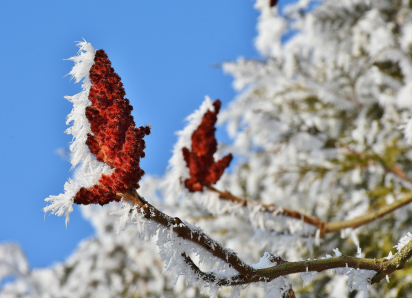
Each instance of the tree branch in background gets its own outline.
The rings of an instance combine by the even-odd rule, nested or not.
[[[412,185],[412,180],[407,177],[406,175],[399,166],[395,163],[394,162],[392,166],[382,157],[374,152],[369,148],[372,152],[372,154],[365,154],[361,153],[346,145],[342,145],[338,143],[335,143],[335,147],[338,148],[343,148],[350,152],[351,153],[363,159],[372,161],[376,163],[380,164],[387,173],[391,173],[395,175],[402,180],[406,181]]]
[[[254,201],[235,196],[227,191],[223,192],[209,185],[206,189],[219,194],[220,199],[239,204],[244,207],[260,205],[262,207],[258,210],[262,212],[273,213],[297,219],[316,227],[320,230],[320,234],[323,235],[328,233],[335,232],[348,228],[354,229],[360,226],[367,224],[388,214],[412,202],[412,192],[406,195],[402,198],[390,204],[380,208],[377,210],[349,220],[334,222],[326,222],[314,217],[306,215],[298,211],[293,210],[281,207],[274,204],[260,204]]]
[[[253,206],[260,205],[259,211],[264,212],[270,213],[274,213],[277,215],[281,215],[293,218],[304,221],[304,222],[314,226],[321,230],[323,230],[326,224],[327,223],[315,217],[309,216],[297,211],[281,207],[274,204],[260,204],[254,201],[241,198],[234,195],[227,191],[223,192],[217,189],[212,186],[207,186],[207,189],[211,191],[219,194],[219,198],[228,201],[241,205],[243,207]]]
[[[343,229],[350,228],[354,229],[358,227],[369,223],[386,215],[391,213],[396,210],[412,202],[412,191],[399,200],[396,201],[391,204],[384,206],[375,211],[366,214],[349,220],[336,222],[327,223],[323,231],[321,231],[321,234],[324,234],[339,231]]]

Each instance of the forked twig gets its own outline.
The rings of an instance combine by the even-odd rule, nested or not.
[[[130,190],[127,194],[121,194],[124,200],[132,202],[138,206],[137,210],[145,216],[148,220],[152,220],[162,225],[167,228],[172,228],[178,237],[193,242],[207,250],[209,253],[222,260],[232,267],[237,270],[240,274],[227,278],[222,278],[217,276],[213,273],[206,273],[200,270],[190,257],[183,253],[182,257],[187,265],[202,279],[207,282],[215,284],[219,286],[230,286],[241,285],[264,281],[269,281],[281,276],[285,276],[293,273],[320,272],[327,270],[339,268],[351,268],[358,269],[373,270],[377,272],[371,280],[371,284],[380,282],[381,280],[395,271],[403,269],[406,263],[412,256],[412,240],[407,243],[403,248],[390,259],[385,258],[377,259],[360,258],[343,255],[338,257],[333,257],[317,260],[313,260],[294,262],[286,262],[278,257],[273,259],[275,266],[262,269],[256,269],[246,264],[238,258],[236,253],[228,250],[203,232],[189,228],[186,224],[176,217],[171,217],[160,211],[149,203],[134,190]]]
[[[243,276],[248,279],[255,275],[255,269],[240,260],[236,253],[228,250],[215,241],[206,234],[200,231],[191,229],[177,217],[171,217],[157,209],[145,200],[144,200],[134,189],[125,194],[120,194],[125,201],[129,201],[138,206],[137,210],[141,213],[148,219],[156,222],[167,228],[172,228],[175,233],[181,238],[195,243],[203,248],[216,257],[222,260],[233,267],[235,269]]]

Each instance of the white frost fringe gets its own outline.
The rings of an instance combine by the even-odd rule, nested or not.
[[[394,246],[399,251],[408,243],[412,240],[412,235],[409,231],[406,236],[405,236],[400,239],[398,244]]]
[[[70,160],[72,165],[71,169],[74,169],[81,162],[81,167],[76,171],[74,179],[69,179],[64,186],[64,193],[54,196],[53,195],[44,200],[51,203],[42,209],[45,213],[50,212],[59,216],[65,215],[66,219],[65,224],[69,223],[70,214],[73,210],[73,206],[74,197],[81,187],[89,188],[98,182],[102,174],[112,174],[112,169],[104,163],[97,161],[90,152],[86,144],[87,134],[91,132],[90,124],[86,116],[85,108],[91,104],[88,98],[91,86],[89,75],[90,69],[94,63],[95,51],[92,45],[84,40],[76,45],[79,47],[78,55],[67,59],[73,61],[75,64],[69,74],[75,79],[75,84],[83,80],[82,87],[83,91],[73,96],[65,96],[66,99],[73,103],[73,109],[67,117],[66,125],[73,121],[73,125],[64,132],[73,135],[73,140],[70,146]]]
[[[349,277],[347,284],[351,293],[353,290],[357,290],[364,293],[363,298],[368,298],[369,294],[367,288],[372,278],[377,272],[373,270],[356,269],[347,267],[339,268],[330,270],[330,272],[336,271],[337,274],[341,275],[345,275]],[[309,272],[301,273],[300,276],[303,281],[303,286],[311,283],[313,279],[317,272],[313,271],[314,272]],[[341,257],[342,255],[338,248],[332,250],[335,252],[336,257]],[[322,257],[321,259],[327,259],[333,257],[327,254],[326,257]],[[358,253],[357,257],[360,257],[360,249],[358,246]],[[300,260],[303,261],[303,259]]]
[[[127,223],[131,223],[136,226],[137,230],[141,237],[148,241],[150,237],[157,235],[157,244],[160,250],[160,255],[165,263],[165,268],[166,272],[175,271],[176,275],[176,281],[180,275],[186,276],[186,284],[190,283],[200,288],[203,293],[207,293],[210,297],[217,297],[217,293],[220,287],[217,284],[218,280],[214,283],[206,281],[199,277],[186,263],[182,257],[182,253],[195,258],[198,263],[212,272],[219,278],[231,277],[239,273],[225,262],[215,257],[206,250],[190,241],[181,238],[172,230],[173,226],[169,229],[153,221],[146,219],[143,214],[138,212],[137,207],[124,202],[121,210],[112,213],[110,214],[120,216],[118,228],[118,231],[123,230]],[[202,232],[201,228],[184,221],[184,224],[192,230]],[[229,249],[225,249],[227,254],[231,254],[233,252]],[[213,248],[217,242],[209,243]]]
[[[187,240],[181,238],[172,230],[173,226],[169,229],[153,221],[146,219],[143,214],[138,212],[137,206],[133,206],[127,202],[123,202],[122,209],[111,213],[111,215],[119,216],[117,231],[122,231],[128,223],[136,225],[137,230],[141,237],[148,241],[151,236],[158,236],[157,244],[160,250],[160,254],[165,263],[166,272],[174,270],[176,274],[176,281],[181,274],[185,276],[186,285],[191,284],[200,288],[203,293],[207,294],[211,297],[216,297],[220,288],[217,284],[218,280],[214,283],[206,281],[196,274],[185,262],[182,257],[182,253],[195,258],[200,265],[205,268],[204,272],[208,273],[211,272],[220,278],[227,278],[239,274],[225,262],[215,257],[201,247]],[[285,277],[281,276],[269,282],[262,282],[262,286],[266,297],[282,297],[290,289],[291,284]],[[267,268],[275,265],[270,259],[271,255],[266,252],[258,263],[250,265],[256,269]],[[233,287],[230,297],[239,297],[241,289],[248,287],[249,285]],[[192,225],[185,221],[184,224],[194,231],[202,232],[202,229],[194,224]],[[226,249],[227,254],[232,253],[231,249]],[[210,245],[214,247],[213,241]]]
[[[133,206],[127,202],[123,202],[121,209],[110,214],[119,216],[118,229],[118,234],[128,223],[135,224],[139,235],[148,241],[150,237],[157,235],[157,244],[160,250],[160,254],[165,263],[166,272],[174,270],[176,274],[176,282],[180,275],[186,276],[186,284],[190,283],[200,288],[203,293],[207,293],[212,297],[216,297],[220,287],[215,283],[209,282],[204,280],[193,271],[185,262],[182,257],[182,253],[196,258],[197,262],[208,270],[214,274],[219,278],[227,278],[239,274],[236,270],[232,268],[225,262],[215,257],[203,248],[192,242],[178,237],[173,230],[173,226],[167,228],[151,220],[147,220],[144,216],[144,211],[139,212],[137,205]],[[367,286],[370,285],[371,280],[377,272],[373,270],[356,269],[347,267],[331,269],[331,273],[335,272],[340,275],[345,275],[349,277],[347,284],[350,292],[357,290],[364,293],[363,298],[369,298]],[[282,276],[269,282],[262,283],[266,297],[283,297],[284,293],[289,290],[292,284],[284,277]],[[271,260],[272,255],[266,251],[258,263],[250,265],[256,269],[268,268],[275,265]],[[303,286],[312,282],[313,279],[317,272],[307,272],[299,274],[303,281]],[[400,239],[399,243],[395,246],[399,251],[410,241],[412,241],[412,234],[410,233]],[[230,297],[239,297],[241,289],[250,285],[233,287]],[[201,228],[184,221],[184,224],[193,231],[204,232]],[[341,257],[342,253],[337,248],[333,250],[337,258]],[[209,244],[213,249],[218,242],[212,240]],[[226,253],[230,255],[233,251],[226,248]],[[357,257],[361,256],[359,246]],[[328,254],[323,259],[333,257]]]

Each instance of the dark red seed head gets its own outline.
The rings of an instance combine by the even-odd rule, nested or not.
[[[113,201],[120,201],[121,197],[116,193],[124,193],[132,187],[139,188],[138,182],[145,173],[140,167],[140,158],[144,157],[144,151],[145,145],[143,139],[144,135],[150,134],[150,127],[144,127],[136,128],[131,112],[133,108],[128,99],[124,98],[126,94],[119,76],[113,69],[106,53],[102,50],[96,50],[94,64],[90,70],[90,75],[92,86],[89,93],[89,98],[92,104],[86,108],[86,116],[90,123],[93,135],[89,134],[86,142],[92,154],[96,156],[97,160],[104,162],[116,170],[110,175],[104,175],[100,178],[99,183],[88,189],[82,187],[76,195],[74,202],[78,204],[98,204],[103,205]]]

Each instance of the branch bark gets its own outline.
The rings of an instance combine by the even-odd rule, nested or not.
[[[160,211],[150,204],[134,190],[131,190],[127,193],[120,194],[123,198],[123,200],[132,202],[139,206],[138,211],[142,213],[147,219],[152,220],[168,228],[172,228],[179,237],[197,244],[225,262],[237,270],[241,274],[226,278],[221,278],[212,273],[206,273],[200,270],[190,257],[183,253],[182,256],[186,263],[199,277],[208,282],[217,284],[219,286],[228,286],[241,285],[264,281],[269,281],[278,277],[296,273],[315,272],[321,272],[327,270],[339,268],[348,268],[372,270],[377,272],[371,280],[371,284],[379,282],[388,275],[392,274],[394,271],[403,269],[406,263],[412,256],[412,240],[407,243],[403,248],[390,259],[383,258],[379,259],[372,259],[351,257],[346,255],[318,260],[312,260],[296,262],[288,262],[276,257],[272,258],[275,266],[262,269],[256,269],[246,264],[238,258],[236,253],[229,251],[206,234],[197,230],[193,230],[186,225],[177,217],[173,218]]]
[[[372,270],[377,272],[371,280],[371,284],[378,283],[387,276],[398,270],[403,269],[406,263],[412,256],[412,239],[397,253],[390,259],[383,258],[377,259],[360,258],[343,255],[342,256],[310,261],[290,262],[282,261],[279,265],[263,269],[256,269],[256,275],[250,279],[246,279],[239,275],[224,279],[220,279],[210,273],[204,273],[197,267],[189,257],[184,256],[185,260],[190,267],[204,279],[210,282],[216,282],[220,286],[230,286],[241,285],[263,281],[269,281],[281,276],[285,276],[290,274],[310,272],[320,272],[333,269],[342,268],[350,268],[357,269]]]
[[[139,206],[138,211],[142,213],[145,217],[158,223],[167,228],[172,228],[175,233],[180,237],[186,240],[193,242],[202,247],[214,256],[222,260],[227,263],[239,272],[244,278],[248,279],[255,275],[255,269],[240,260],[236,253],[228,250],[215,241],[206,234],[197,230],[194,230],[190,228],[177,217],[171,217],[157,209],[149,203],[133,189],[126,193],[117,194],[122,196],[123,200],[131,202],[134,204]]]
[[[227,191],[223,192],[217,189],[212,186],[207,186],[207,189],[211,191],[219,194],[219,198],[238,204],[239,204],[243,207],[253,206],[260,205],[260,211],[263,212],[274,213],[277,215],[281,215],[301,220],[307,223],[316,227],[322,231],[327,223],[317,218],[307,215],[298,211],[286,208],[281,207],[274,204],[260,204],[254,201],[241,198],[233,195]]]
[[[375,211],[366,214],[349,220],[336,222],[327,223],[323,231],[321,229],[321,234],[324,234],[339,231],[343,229],[350,228],[354,229],[358,227],[369,223],[386,215],[391,213],[396,210],[412,202],[412,193],[409,193],[399,200],[396,201],[391,204],[382,207]]]
[[[349,220],[334,222],[326,222],[319,219],[294,210],[280,207],[274,204],[260,204],[261,208],[260,209],[261,212],[276,213],[277,215],[281,215],[297,219],[316,227],[320,230],[320,234],[323,235],[328,233],[335,232],[348,228],[354,229],[363,225],[367,224],[388,214],[412,202],[412,191],[399,200],[366,214]],[[227,191],[223,192],[211,186],[207,186],[207,189],[219,194],[220,199],[239,204],[244,207],[251,206],[255,206],[259,203],[235,196]]]

